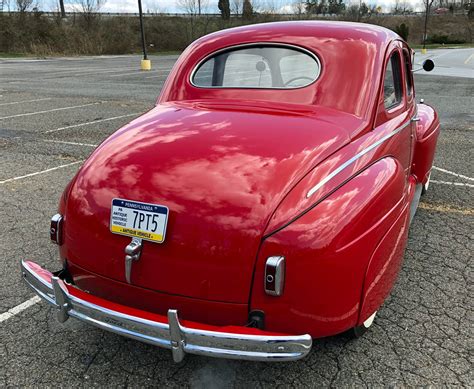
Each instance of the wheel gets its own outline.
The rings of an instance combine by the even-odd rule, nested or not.
[[[431,171],[428,175],[428,177],[426,183],[422,185],[422,187],[421,196],[422,196],[427,192],[429,187],[430,181]]]
[[[350,335],[354,338],[358,338],[365,334],[371,326],[372,325],[376,315],[377,311],[364,321],[362,325],[354,327],[350,330],[349,331]]]

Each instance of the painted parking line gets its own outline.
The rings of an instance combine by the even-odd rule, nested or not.
[[[139,75],[144,74],[144,71],[140,70],[136,70],[136,71],[123,74],[118,74],[108,75],[108,77],[118,77],[132,75]],[[167,71],[169,72],[172,68],[172,66],[167,66],[165,67],[155,67],[151,70],[145,72],[148,73],[153,73],[159,71]],[[152,78],[150,77],[145,77],[148,78]]]
[[[13,115],[1,117],[0,116],[0,120],[8,119],[12,118],[28,116],[47,113],[65,110],[74,109],[90,106],[101,104],[101,102],[93,102],[95,103],[91,103],[74,106],[64,107],[47,110],[32,112],[20,114]]]
[[[50,69],[46,69],[41,73],[42,79],[48,79],[61,78],[81,76],[100,74],[104,73],[125,72],[130,71],[131,67],[126,67],[118,69],[117,68],[113,70],[104,70],[101,68],[81,68],[58,71],[55,71]],[[33,81],[39,81],[36,79],[27,79]]]
[[[43,63],[52,62],[61,62],[65,61],[76,62],[95,60],[119,59],[126,58],[135,58],[136,55],[131,54],[129,55],[102,55],[94,56],[72,57],[68,57],[46,58],[40,59],[24,58],[4,59],[0,61],[0,64],[7,63],[15,63],[19,62],[28,63],[32,63],[45,62]]]
[[[65,69],[61,68],[57,69],[48,67],[36,72],[40,77],[41,75],[41,80],[44,79],[60,78],[66,76],[72,77],[87,74],[105,73],[110,72],[129,71],[130,67],[126,68],[122,68],[114,70],[104,70],[101,68],[77,68]],[[38,78],[24,78],[23,81],[39,81]]]
[[[73,76],[78,76],[91,75],[108,73],[112,73],[125,72],[130,70],[130,68],[123,68],[111,70],[102,70],[99,68],[95,69],[88,69],[83,71],[85,72],[80,72],[70,75]]]
[[[457,177],[460,178],[472,181],[474,181],[474,178],[470,177],[460,174],[435,166],[433,166],[432,169],[443,172],[447,174],[449,174]]]
[[[472,54],[465,60],[464,64],[468,64],[473,57],[474,59],[474,53]]]
[[[119,77],[131,75],[138,75],[143,74],[143,71],[139,70],[135,70],[137,71],[121,74],[107,75],[110,77]]]
[[[463,183],[457,182],[451,182],[434,180],[430,180],[430,184],[432,183],[437,184],[454,186],[465,187],[474,188],[474,185],[472,184]]]
[[[97,147],[98,145],[98,144],[80,143],[76,142],[64,141],[54,140],[50,140],[44,139],[43,141],[45,142],[62,144],[73,145],[84,146],[93,147]]]
[[[42,98],[38,99],[35,99],[19,101],[4,103],[0,103],[0,106],[12,105],[17,104],[26,103],[42,101],[50,100],[53,98]]]
[[[51,133],[60,131],[72,128],[74,128],[91,125],[98,123],[119,119],[127,117],[134,116],[141,114],[142,113],[132,113],[130,114],[122,115],[103,119],[91,121],[89,122],[81,123],[58,128],[45,131],[45,133]]]
[[[1,323],[6,320],[7,320],[39,302],[42,299],[38,296],[34,296],[28,300],[12,308],[6,312],[0,314],[0,323]]]
[[[167,76],[167,74],[162,74],[158,75],[145,77],[145,79],[150,79],[161,78],[159,77],[163,78],[166,78]],[[170,68],[169,70],[171,70]]]
[[[468,216],[473,215],[474,215],[474,209],[472,208],[461,208],[453,207],[448,205],[440,204],[435,204],[420,202],[418,206],[420,208],[426,210],[438,212],[459,214]]]
[[[11,178],[1,181],[0,180],[0,184],[3,184],[35,176],[43,174],[60,169],[78,164],[83,162],[83,160],[79,160],[81,161],[77,161],[62,165],[51,168],[44,170],[28,174],[21,176]]]

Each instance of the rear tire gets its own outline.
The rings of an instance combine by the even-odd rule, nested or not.
[[[377,311],[364,321],[362,325],[354,327],[350,330],[349,331],[350,335],[354,338],[358,338],[364,335],[372,325],[374,321]]]

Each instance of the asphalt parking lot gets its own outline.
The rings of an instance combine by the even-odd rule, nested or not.
[[[435,106],[441,117],[442,129],[429,192],[423,198],[411,229],[403,267],[393,292],[380,311],[371,330],[361,339],[353,340],[340,336],[317,340],[309,357],[297,362],[273,364],[218,360],[188,355],[180,365],[173,363],[170,352],[105,332],[72,319],[63,324],[57,322],[52,309],[37,301],[20,279],[19,262],[22,258],[32,259],[53,270],[58,269],[57,248],[48,241],[49,218],[56,212],[58,200],[65,186],[96,145],[122,125],[151,108],[176,57],[166,56],[152,58],[153,71],[139,72],[139,56],[36,60],[0,60],[0,218],[1,222],[0,285],[0,386],[189,386],[198,387],[311,386],[474,385],[473,364],[473,289],[474,173],[474,73],[474,48],[455,53],[461,71],[416,75],[417,97]],[[430,56],[443,55],[443,66],[450,68],[450,53],[431,52]]]

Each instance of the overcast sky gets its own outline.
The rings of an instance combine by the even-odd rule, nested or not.
[[[181,12],[179,5],[179,0],[142,0],[144,11],[147,9],[152,12]],[[107,0],[103,7],[103,11],[108,12],[137,12],[137,0]],[[292,9],[291,4],[298,0],[253,0],[256,2],[262,7],[266,8],[279,9],[283,11]],[[366,0],[368,3],[380,5],[384,10],[389,11],[396,0]],[[217,0],[202,0],[202,4],[207,3],[208,13],[218,12],[217,4]],[[421,2],[420,0],[406,0],[414,9],[418,7]],[[359,0],[348,0],[353,2],[359,3]]]
[[[144,12],[157,12],[180,13],[184,10],[179,4],[187,0],[142,0]],[[138,12],[137,0],[102,0],[103,4],[101,8],[101,12],[122,12],[133,13]],[[290,12],[293,8],[291,5],[301,0],[253,0],[257,8],[280,10],[280,12]],[[36,0],[35,2],[40,10],[56,10],[58,7],[58,0]],[[219,12],[217,5],[217,0],[201,0],[203,7],[203,12],[215,13]],[[395,1],[396,0],[364,0],[371,4],[376,4],[382,6],[383,11],[390,11]],[[71,11],[79,8],[80,0],[65,0],[67,10]],[[421,0],[398,0],[410,4],[414,10],[420,10]],[[6,4],[15,4],[15,0],[6,0]],[[359,0],[345,0],[349,2],[359,3]],[[6,5],[4,9],[8,9]]]

